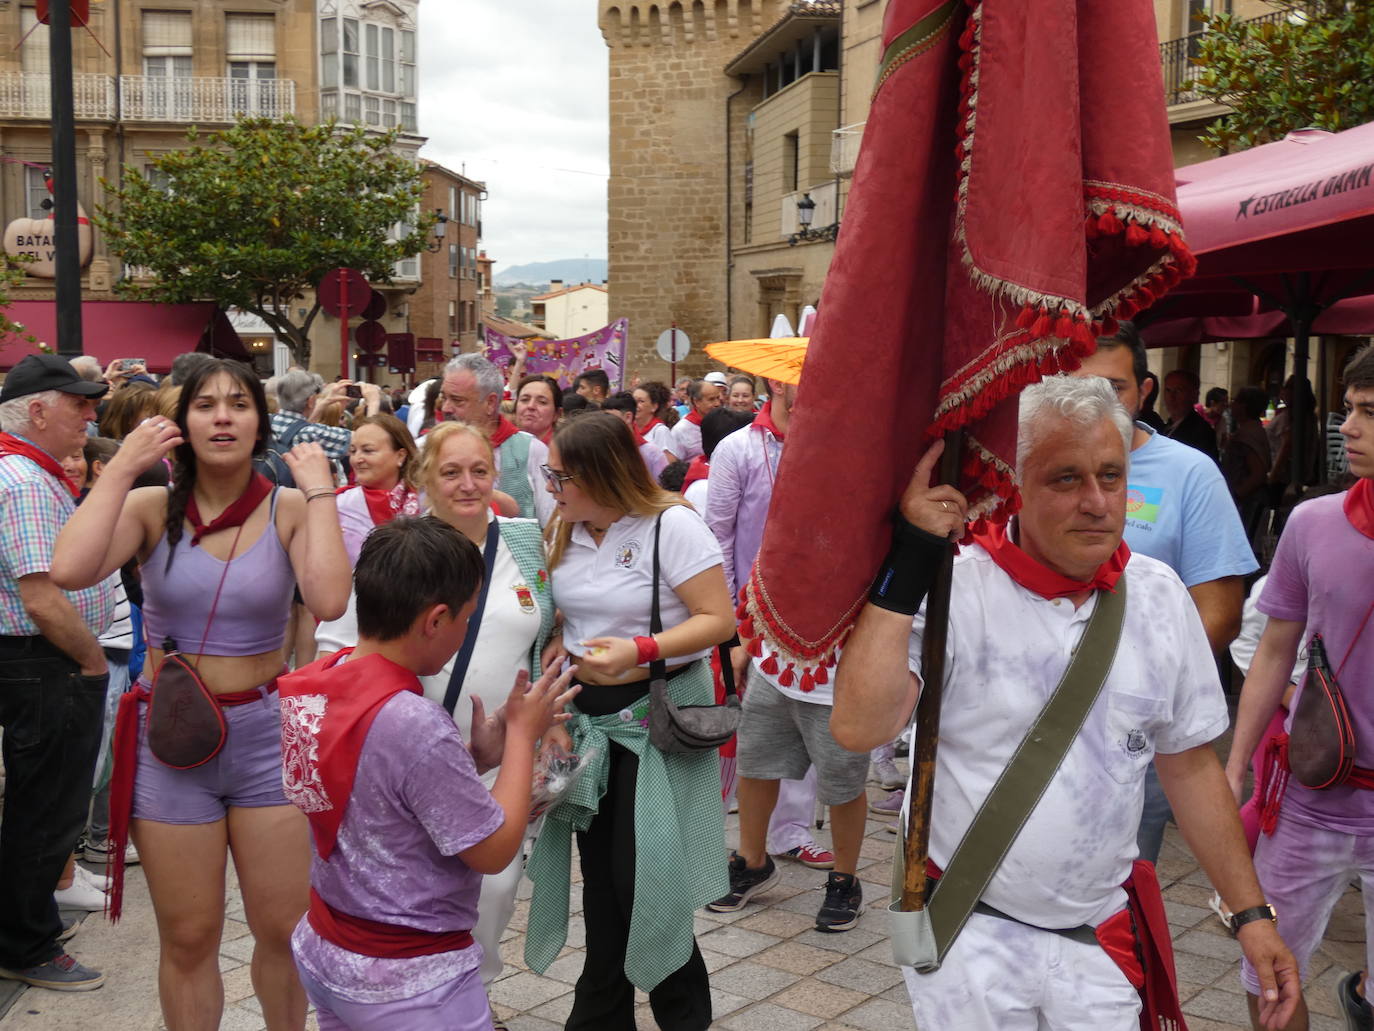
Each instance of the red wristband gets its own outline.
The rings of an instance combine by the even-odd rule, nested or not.
[[[636,636],[634,641],[638,650],[638,664],[644,664],[657,660],[660,656],[659,644],[653,636]]]

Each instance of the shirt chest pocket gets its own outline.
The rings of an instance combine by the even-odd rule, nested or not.
[[[1105,731],[1106,766],[1112,777],[1124,786],[1130,784],[1142,776],[1154,753],[1154,742],[1158,729],[1165,724],[1167,716],[1167,701],[1161,698],[1145,696],[1109,689]]]

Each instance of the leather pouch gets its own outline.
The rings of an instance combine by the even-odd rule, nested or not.
[[[1288,759],[1292,776],[1305,787],[1318,790],[1338,786],[1349,777],[1354,764],[1356,742],[1353,725],[1338,682],[1330,669],[1321,635],[1315,633],[1309,646],[1309,665],[1305,681],[1296,703],[1289,736]]]
[[[180,770],[191,769],[206,763],[219,753],[226,740],[227,726],[221,707],[197,673],[179,652],[171,652],[165,655],[154,676],[147,713],[147,738],[152,755],[165,766]]]

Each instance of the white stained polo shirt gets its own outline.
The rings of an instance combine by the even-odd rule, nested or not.
[[[1121,885],[1130,875],[1143,803],[1144,775],[1154,753],[1175,754],[1216,739],[1228,728],[1228,714],[1211,651],[1194,603],[1176,574],[1162,562],[1134,553],[1123,575],[1129,588],[1121,638],[1106,684],[1059,769],[981,898],[1016,919],[1047,929],[1097,924],[1126,905]],[[1076,610],[1069,599],[1048,600],[1016,584],[978,544],[963,549],[955,560],[930,845],[930,858],[943,869],[1017,747],[1059,682],[1095,608],[1093,597]],[[909,645],[909,668],[919,676],[924,610],[915,619]]]
[[[697,456],[703,454],[701,427],[684,416],[671,430],[672,442],[668,449],[678,460],[688,461]]]
[[[552,576],[554,601],[564,615],[564,645],[571,654],[580,656],[585,650],[581,641],[599,637],[631,638],[650,635],[655,518],[626,515],[611,525],[599,549],[584,523],[574,524],[568,544]],[[663,512],[660,546],[660,612],[663,629],[669,629],[689,619],[690,611],[674,591],[680,584],[724,561],[719,544],[701,516],[685,505],[676,505]],[[711,655],[711,648],[685,655],[662,655],[670,667]]]

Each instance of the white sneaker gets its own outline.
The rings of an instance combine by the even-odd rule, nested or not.
[[[106,906],[106,897],[103,891],[76,877],[68,888],[55,890],[54,897],[59,907],[94,912],[103,911]]]
[[[108,874],[102,875],[93,873],[78,864],[75,868],[75,879],[84,883],[106,894],[110,889]]]
[[[906,787],[907,777],[902,773],[893,760],[889,758],[876,761],[871,764],[871,774],[869,779],[876,782],[885,789],[892,790]]]

